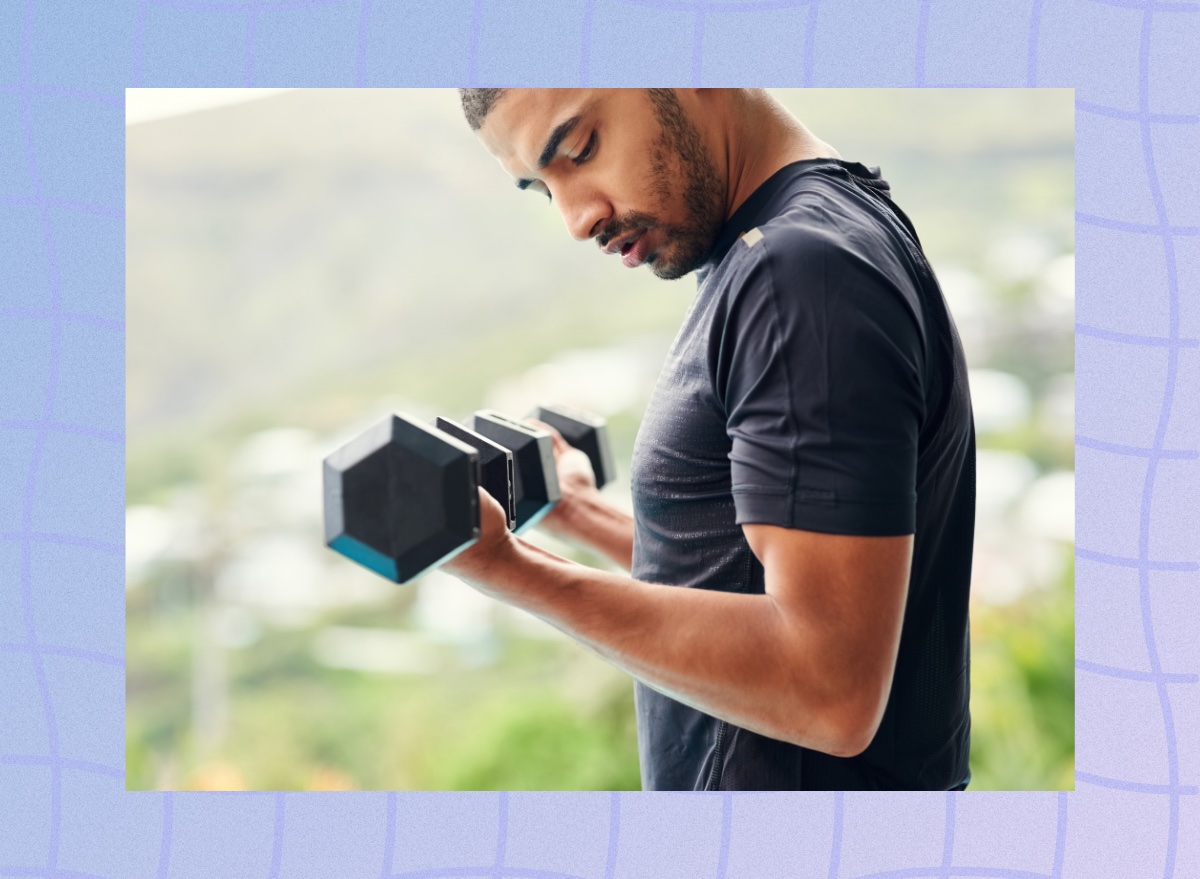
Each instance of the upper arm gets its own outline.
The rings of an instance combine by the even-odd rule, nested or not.
[[[776,605],[805,661],[794,671],[827,691],[830,723],[842,739],[853,743],[847,750],[856,753],[866,747],[877,729],[891,688],[907,595],[913,543],[913,535],[883,537],[827,534],[760,524],[742,526],[751,548],[764,566],[766,591]]]
[[[714,384],[725,410],[736,519],[764,567],[766,591],[782,615],[786,637],[780,646],[799,687],[815,697],[841,750],[863,749],[875,732],[890,691],[906,601],[916,519],[916,482],[919,436],[925,414],[924,337],[904,279],[887,272],[887,255],[859,247],[825,231],[811,230],[805,235],[767,234],[756,249],[741,254],[746,268],[731,299],[720,344],[713,358]]]

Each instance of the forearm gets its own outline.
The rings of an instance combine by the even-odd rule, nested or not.
[[[638,679],[677,700],[761,734],[832,753],[845,750],[840,715],[844,681],[825,676],[828,641],[815,627],[808,627],[786,614],[769,595],[749,595],[647,584],[622,575],[597,571],[561,558],[515,538],[477,574],[465,577],[479,588],[544,619]]]
[[[627,571],[632,569],[633,534],[634,530],[632,517],[612,504],[594,489],[565,498],[543,522],[544,527],[554,535],[572,540],[607,558]]]

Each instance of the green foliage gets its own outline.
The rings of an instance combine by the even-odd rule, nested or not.
[[[1008,607],[981,607],[973,610],[972,641],[972,789],[1001,790],[1074,789],[1074,569],[1071,565],[1059,583],[1046,591],[1031,593]]]
[[[313,661],[310,648],[314,631],[269,631],[259,645],[230,654],[230,727],[224,744],[214,752],[202,752],[188,728],[192,638],[190,618],[149,626],[135,616],[130,626],[127,775],[130,789],[217,785],[263,789],[300,789],[331,786],[402,789],[639,789],[639,778],[631,681],[571,644],[514,639],[507,641],[497,665],[478,667],[458,661],[449,647],[442,670],[429,677],[391,676],[328,669]],[[1059,583],[1004,607],[976,606],[972,612],[972,790],[1072,789],[1074,769],[1074,669],[1073,570],[1069,568]]]
[[[582,710],[557,693],[542,694],[526,693],[522,699],[491,700],[477,713],[476,724],[469,732],[433,746],[428,764],[430,787],[437,789],[465,790],[528,789],[639,790],[640,786],[637,757],[632,684],[625,682],[621,687],[608,687],[595,707]]]
[[[229,653],[229,726],[220,747],[204,750],[190,730],[191,621],[180,618],[174,627],[149,626],[135,615],[127,652],[131,670],[126,763],[130,790],[160,787],[259,789],[361,788],[366,789],[639,789],[632,682],[572,644],[516,638],[506,641],[496,665],[477,666],[463,661],[446,645],[439,671],[429,676],[386,675],[329,669],[313,661],[311,646],[316,630],[270,631],[252,648]]]

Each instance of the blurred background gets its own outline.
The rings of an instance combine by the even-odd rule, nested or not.
[[[568,239],[557,212],[543,197],[519,193],[466,127],[454,90],[129,90],[127,108],[127,787],[136,789],[638,789],[639,783],[631,680],[538,620],[490,601],[438,571],[398,587],[323,547],[320,460],[389,411],[460,419],[484,405],[523,415],[537,401],[562,401],[608,417],[621,479],[604,492],[628,507],[628,461],[644,403],[696,286],[692,277],[665,283]],[[897,202],[913,219],[945,292],[966,348],[979,441],[977,531],[972,588],[972,789],[1071,789],[1074,769],[1073,460],[1073,104],[1070,90],[842,90],[776,90],[779,100],[847,159],[880,166]],[[532,540],[597,567],[602,561],[534,531]]]

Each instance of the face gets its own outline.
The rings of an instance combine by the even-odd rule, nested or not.
[[[704,263],[724,219],[725,188],[701,134],[673,91],[665,89],[570,90],[548,89],[510,89],[495,103],[478,134],[521,189],[550,198],[560,211],[571,235],[579,240],[595,239],[602,251],[615,254],[630,268],[645,264],[661,279],[680,278]]]

